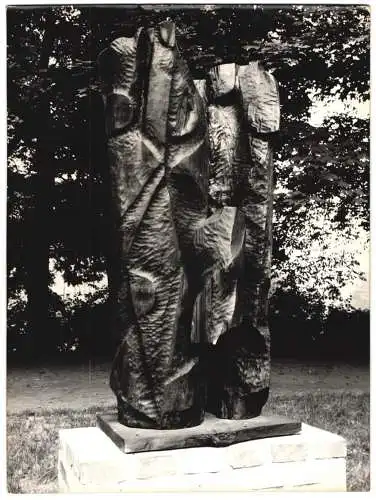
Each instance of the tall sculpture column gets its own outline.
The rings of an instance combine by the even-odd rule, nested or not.
[[[273,126],[265,118],[272,108],[277,117],[278,97],[274,80],[257,65],[237,68],[233,65],[220,67],[210,72],[205,94],[201,97],[177,48],[173,23],[162,23],[153,30],[139,30],[133,38],[118,38],[100,55],[112,196],[114,211],[114,250],[109,280],[116,311],[115,328],[119,343],[111,374],[111,386],[117,397],[119,421],[129,426],[152,428],[185,427],[200,424],[207,409],[224,418],[245,418],[258,415],[267,398],[269,373],[269,337],[266,318],[266,308],[270,261],[271,185],[271,156],[269,135],[277,126],[277,119]],[[269,86],[265,95],[265,81]]]
[[[218,416],[224,418],[244,418],[258,415],[267,399],[269,391],[270,367],[270,336],[267,317],[268,295],[270,284],[270,274],[272,239],[273,174],[271,136],[279,127],[279,97],[276,81],[262,66],[259,62],[255,61],[246,66],[237,66],[233,64],[222,65],[209,72],[209,130],[211,155],[210,184],[210,198],[215,205],[233,205],[243,216],[245,227],[244,249],[237,287],[235,315],[236,320],[218,340],[211,357],[209,382],[209,409]],[[209,325],[209,332],[214,331]]]
[[[112,295],[116,301],[116,328],[120,343],[113,365],[111,376],[111,386],[118,398],[119,421],[131,426],[166,428],[190,426],[201,422],[204,414],[204,387],[202,378],[199,374],[199,360],[191,345],[191,326],[195,294],[200,288],[200,272],[196,275],[189,271],[193,264],[193,234],[197,223],[207,214],[207,157],[206,126],[201,99],[175,46],[174,26],[167,23],[153,31],[137,33],[134,38],[118,38],[100,56],[108,140],[108,149],[112,194],[116,216],[115,240],[118,249],[114,262],[112,283],[114,288]]]

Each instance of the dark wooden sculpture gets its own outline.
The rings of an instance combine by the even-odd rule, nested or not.
[[[114,243],[109,276],[110,291],[115,303],[116,316],[114,324],[119,341],[110,379],[111,386],[117,397],[119,421],[127,426],[164,429],[194,426],[202,422],[206,410],[222,418],[241,419],[259,415],[268,395],[270,366],[270,345],[267,314],[271,249],[272,185],[272,156],[270,137],[279,127],[278,91],[274,78],[256,61],[246,66],[222,65],[209,71],[206,81],[194,83],[176,45],[174,25],[166,21],[153,30],[139,30],[133,38],[117,38],[100,56],[99,63],[103,85],[108,152],[113,205]]]

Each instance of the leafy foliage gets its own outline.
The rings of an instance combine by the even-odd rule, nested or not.
[[[114,36],[133,34],[138,25],[151,26],[168,16],[177,22],[179,46],[195,77],[201,78],[208,66],[230,61],[244,64],[253,59],[261,59],[279,81],[282,115],[281,132],[276,139],[276,173],[274,266],[277,287],[287,293],[302,294],[327,314],[329,303],[341,302],[340,288],[342,283],[351,281],[356,275],[355,256],[325,254],[325,246],[337,231],[351,239],[357,238],[357,227],[369,230],[369,122],[345,113],[328,117],[321,127],[313,127],[309,121],[312,98],[366,101],[369,97],[369,45],[370,17],[368,9],[362,6],[228,7],[175,8],[171,7],[90,7],[45,6],[32,8],[8,8],[8,281],[10,309],[16,304],[12,318],[17,317],[20,301],[35,270],[29,259],[30,249],[36,249],[41,231],[45,230],[49,257],[68,285],[82,285],[100,280],[105,270],[105,258],[108,253],[108,210],[106,164],[96,66],[97,55]],[[42,197],[48,210],[42,222],[35,219],[36,208]],[[50,291],[51,314],[56,316],[59,309]],[[65,317],[76,308],[74,304],[64,301]],[[307,250],[316,247],[320,257]],[[49,158],[41,154],[48,145]]]

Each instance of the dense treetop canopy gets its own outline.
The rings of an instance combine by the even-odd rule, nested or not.
[[[245,63],[260,58],[279,82],[281,102],[281,131],[275,139],[276,175],[274,265],[277,278],[282,276],[289,288],[305,281],[304,275],[289,261],[288,248],[319,240],[323,243],[335,230],[354,238],[359,227],[369,229],[369,120],[346,113],[327,116],[321,127],[313,127],[309,119],[313,99],[336,100],[361,102],[369,100],[370,42],[370,13],[366,6],[290,6],[286,8],[267,6],[211,6],[187,8],[156,6],[102,6],[11,7],[7,11],[8,101],[8,270],[10,298],[18,296],[36,270],[36,260],[29,259],[30,247],[39,256],[42,244],[68,284],[95,282],[105,272],[107,195],[104,146],[96,60],[99,53],[114,36],[130,36],[139,25],[151,26],[168,17],[176,21],[178,44],[195,78],[203,78],[207,67],[225,62]],[[329,274],[321,276],[323,290],[337,298],[341,283],[354,277],[355,270],[353,254],[340,269],[334,261]],[[314,227],[308,223],[319,211],[328,223]],[[35,237],[41,230],[46,236],[43,241]],[[45,288],[51,286],[51,274]]]

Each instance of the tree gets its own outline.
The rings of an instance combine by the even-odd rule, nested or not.
[[[67,284],[82,284],[98,280],[105,271],[105,256],[108,252],[105,155],[102,149],[101,110],[96,71],[97,55],[110,39],[119,34],[131,34],[139,24],[152,25],[167,17],[176,20],[180,47],[195,77],[201,77],[208,66],[229,61],[244,64],[251,59],[262,59],[279,81],[282,110],[281,134],[276,139],[276,178],[274,263],[280,286],[291,290],[305,279],[306,268],[296,266],[289,253],[291,248],[325,240],[336,229],[355,237],[354,219],[368,231],[369,188],[368,121],[346,115],[330,117],[319,129],[309,124],[311,97],[367,100],[369,96],[369,11],[363,6],[312,6],[280,8],[211,7],[193,8],[136,7],[62,7],[8,8],[8,15],[8,281],[10,303],[20,305],[27,298],[29,307],[36,309],[29,316],[29,328],[34,323],[32,336],[40,334],[42,346],[49,331],[42,323],[48,299],[52,318],[57,304],[51,293],[52,274],[47,272],[49,262],[54,262],[55,269],[62,272]],[[329,273],[319,273],[323,293],[338,298],[339,283],[332,279],[339,270],[340,259],[320,267]],[[322,213],[327,223],[316,228],[310,223],[313,211]],[[349,257],[342,279],[351,280],[355,269]]]
[[[52,278],[49,268],[50,258],[54,258],[60,266],[65,265],[65,272],[78,282],[83,279],[81,267],[91,276],[96,273],[91,264],[90,229],[95,226],[88,215],[96,212],[91,209],[92,198],[91,155],[98,152],[91,150],[91,132],[87,101],[83,103],[76,88],[81,86],[82,68],[76,69],[72,62],[73,58],[87,59],[89,30],[82,30],[83,24],[76,19],[77,11],[64,8],[8,10],[8,157],[9,161],[8,190],[9,235],[8,262],[9,290],[11,298],[26,296],[28,338],[35,354],[45,352],[50,343],[55,348],[55,339],[51,332],[51,320],[54,315],[54,299],[50,289]],[[88,79],[85,73],[83,77],[86,86]]]

